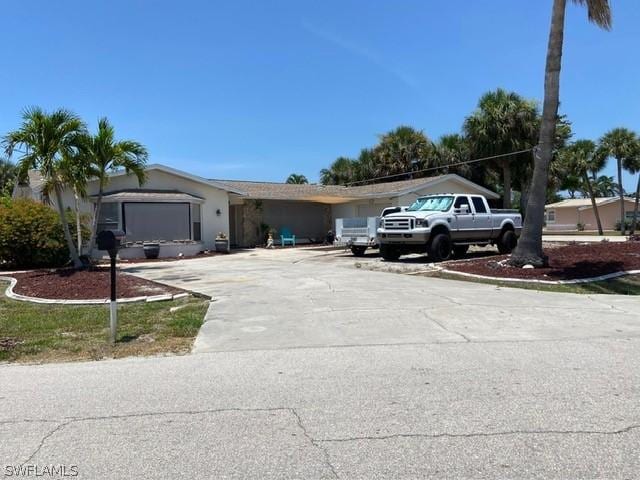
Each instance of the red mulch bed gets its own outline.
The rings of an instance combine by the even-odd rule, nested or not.
[[[110,269],[98,267],[86,270],[61,269],[53,270],[38,270],[10,275],[17,280],[17,284],[14,288],[15,293],[28,296],[50,299],[65,299],[69,300],[86,299],[106,299],[110,297]],[[117,298],[126,298],[181,293],[182,290],[171,287],[130,275],[117,271]]]
[[[504,261],[510,257],[505,255],[473,260],[447,263],[445,268],[449,270],[469,273],[493,277],[544,280],[564,280],[588,278],[622,271],[635,270],[640,270],[640,242],[634,241],[625,242],[605,242],[585,244],[573,244],[545,250],[549,258],[549,268],[524,269],[510,266]]]

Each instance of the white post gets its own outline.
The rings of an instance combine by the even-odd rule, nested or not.
[[[117,301],[110,301],[110,332],[111,344],[115,344],[116,340],[117,320]]]

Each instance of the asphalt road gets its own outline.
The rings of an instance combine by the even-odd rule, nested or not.
[[[354,269],[352,259],[306,253],[259,252],[212,259],[131,267],[148,277],[175,276],[173,284],[189,283],[216,296],[198,344],[200,353],[187,356],[33,366],[0,365],[0,476],[7,473],[7,465],[43,466],[56,465],[77,466],[79,478],[295,478],[304,479],[327,478],[637,478],[640,474],[640,318],[637,299],[545,294]],[[375,293],[360,297],[365,284]],[[491,305],[502,298],[503,306]]]

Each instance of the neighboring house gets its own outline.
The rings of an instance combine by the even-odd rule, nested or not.
[[[323,241],[328,231],[334,229],[335,218],[378,215],[384,207],[411,204],[417,197],[425,194],[458,192],[485,195],[489,199],[499,199],[497,194],[454,174],[425,178],[351,187],[205,179],[164,165],[154,164],[147,167],[147,182],[139,188],[136,178],[123,172],[113,172],[104,194],[98,229],[114,228],[125,231],[129,248],[120,252],[123,258],[142,255],[142,241],[162,241],[161,256],[173,256],[180,252],[186,255],[205,249],[213,249],[216,235],[221,232],[228,236],[233,246],[248,247],[263,244],[268,230],[275,230],[277,238],[281,229],[288,228],[300,243]],[[29,185],[16,188],[14,195],[42,200],[42,182],[37,172],[30,172]],[[88,184],[89,198],[82,202],[81,210],[90,215],[93,211],[98,185],[95,179]],[[73,192],[65,191],[63,199],[66,208],[74,208]]]
[[[580,225],[584,230],[591,231],[597,231],[597,225],[592,203],[590,198],[581,198],[579,199],[567,199],[551,204],[545,205],[545,221],[547,230],[564,231],[577,231]],[[596,198],[596,202],[602,225],[603,230],[615,230],[616,226],[620,219],[620,201],[619,197],[605,197],[601,198]],[[625,216],[628,221],[632,221],[635,200],[629,197],[625,197]]]

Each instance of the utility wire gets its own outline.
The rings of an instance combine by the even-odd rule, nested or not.
[[[404,176],[411,174],[421,173],[429,171],[439,170],[447,168],[475,163],[524,153],[533,151],[535,149],[533,148],[502,154],[466,161],[459,162],[413,171],[409,171],[396,174],[383,176],[352,182],[346,183],[345,186],[351,186],[372,181],[393,178],[393,177]]]

